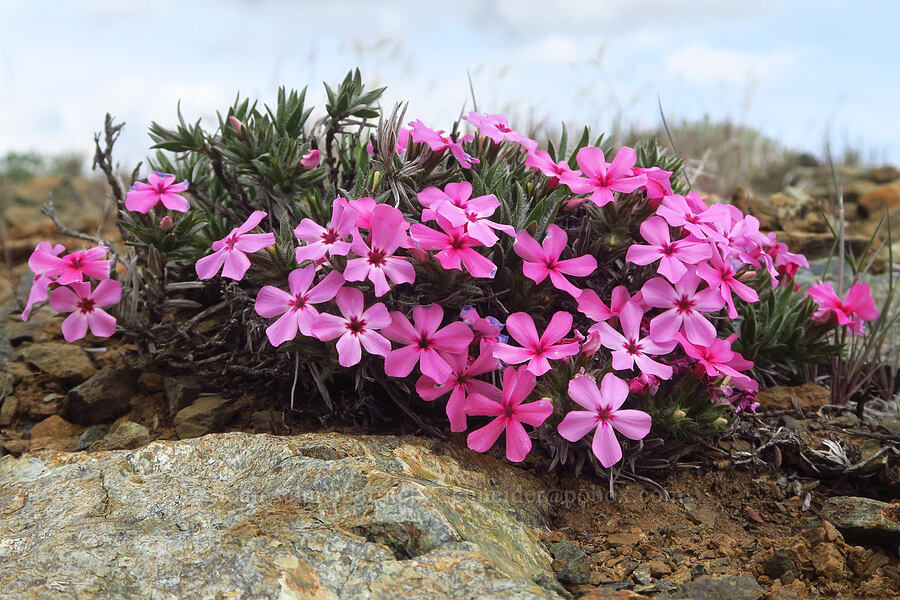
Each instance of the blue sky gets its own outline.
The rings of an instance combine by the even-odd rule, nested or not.
[[[370,83],[389,86],[385,101],[409,100],[408,117],[420,117],[435,128],[447,128],[468,98],[467,69],[472,75],[480,110],[510,113],[521,122],[529,118],[589,124],[602,129],[617,123],[653,126],[658,123],[657,95],[671,119],[712,117],[757,127],[789,146],[819,152],[827,137],[838,152],[849,144],[870,159],[900,163],[900,71],[891,32],[900,19],[900,3],[766,0],[635,0],[619,2],[500,0],[439,2],[238,0],[129,2],[125,0],[60,1],[0,0],[0,150],[91,153],[92,135],[108,110],[127,123],[118,158],[125,164],[141,159],[150,143],[145,131],[151,120],[172,124],[178,99],[187,118],[210,117],[230,104],[237,91],[271,101],[279,83],[295,88],[310,84],[310,98],[321,105],[321,80],[338,81],[350,67],[359,66]]]

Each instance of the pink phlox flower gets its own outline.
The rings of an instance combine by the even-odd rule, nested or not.
[[[151,172],[147,178],[147,183],[136,181],[126,195],[125,206],[127,210],[144,214],[160,203],[167,209],[185,213],[189,208],[188,202],[180,193],[188,190],[188,181],[175,183],[175,175],[155,172]]]
[[[48,289],[49,285],[54,282],[53,276],[47,274],[45,269],[40,268],[40,263],[46,265],[46,260],[41,260],[47,256],[58,257],[66,248],[60,244],[52,245],[46,241],[40,241],[36,246],[28,262],[30,268],[34,274],[32,285],[30,289],[25,308],[22,313],[21,317],[23,321],[27,321],[30,315],[31,310],[34,304],[41,302],[47,299]],[[35,257],[39,252],[41,256]]]
[[[633,301],[642,306],[641,292],[639,291],[632,297],[625,286],[621,285],[615,287],[612,292],[610,305],[608,307],[594,290],[588,289],[583,290],[578,300],[578,310],[583,314],[596,323],[618,318],[621,311],[629,301]]]
[[[664,279],[657,277],[646,282],[642,289],[642,298],[651,307],[667,309],[650,321],[650,336],[655,340],[665,341],[673,339],[674,334],[683,329],[684,336],[693,343],[702,345],[710,343],[716,336],[716,329],[703,313],[711,313],[720,310],[725,303],[718,289],[708,287],[698,293],[697,289],[701,281],[692,268],[684,274],[674,286]]]
[[[647,175],[635,175],[633,168],[636,162],[636,153],[631,147],[622,146],[611,163],[606,163],[602,149],[594,147],[585,147],[580,149],[576,156],[576,161],[584,175],[580,177],[572,173],[563,174],[560,178],[560,182],[568,187],[575,194],[591,193],[589,200],[600,207],[614,201],[613,191],[624,193],[630,193],[647,183]]]
[[[108,248],[104,246],[99,246],[87,250],[75,251],[61,257],[55,253],[58,246],[50,247],[49,244],[44,245],[38,244],[28,261],[29,268],[36,274],[40,273],[52,278],[60,285],[67,285],[71,283],[83,281],[85,275],[100,280],[108,279],[113,260],[106,259]]]
[[[212,243],[214,253],[199,259],[195,266],[196,273],[200,279],[208,279],[212,277],[222,269],[222,276],[237,280],[241,280],[251,265],[250,261],[246,254],[253,253],[275,244],[275,233],[266,233],[252,234],[248,232],[254,229],[267,215],[266,211],[254,211],[243,224],[233,230],[225,237]]]
[[[407,128],[402,126],[398,129],[397,138],[397,143],[396,150],[398,154],[404,154],[408,146],[412,129]]]
[[[460,316],[461,320],[472,328],[474,336],[473,343],[477,344],[483,352],[485,347],[499,342],[506,342],[508,338],[500,333],[505,325],[497,319],[491,316],[483,317],[479,316],[478,312],[471,305],[465,305],[461,311]]]
[[[528,152],[534,151],[538,145],[536,141],[509,127],[508,121],[504,115],[498,114],[490,114],[484,113],[480,114],[474,111],[470,111],[469,114],[463,117],[478,129],[480,134],[492,140],[495,144],[499,144],[505,139],[511,142],[519,144]]]
[[[364,303],[364,295],[358,288],[342,287],[335,296],[336,303],[342,316],[338,316],[327,313],[320,313],[312,327],[312,335],[323,341],[327,341],[339,338],[336,345],[340,365],[346,367],[356,365],[361,360],[363,347],[369,353],[387,357],[391,349],[390,342],[377,331],[390,325],[391,318],[384,304],[379,302],[366,309]]]
[[[557,311],[552,317],[543,334],[539,338],[533,318],[528,314],[523,312],[514,313],[507,318],[506,328],[510,336],[523,347],[518,347],[503,343],[496,343],[493,348],[493,356],[509,365],[527,362],[526,369],[538,377],[551,369],[549,360],[559,360],[579,353],[579,343],[574,341],[559,343],[572,328],[573,318],[569,312]]]
[[[281,316],[265,330],[272,346],[277,346],[296,337],[298,331],[305,336],[312,336],[312,328],[318,318],[319,314],[314,305],[332,300],[344,284],[344,278],[336,271],[329,272],[318,284],[309,289],[315,277],[316,268],[313,264],[306,267],[293,270],[288,277],[290,293],[270,285],[261,288],[255,302],[255,312],[265,318]]]
[[[548,277],[553,285],[558,289],[568,293],[577,299],[583,291],[574,286],[564,275],[583,277],[591,275],[597,268],[595,256],[587,255],[564,260],[559,260],[568,243],[566,232],[556,224],[549,224],[543,243],[539,244],[524,230],[518,233],[513,248],[516,254],[523,259],[523,274],[538,284]]]
[[[599,387],[593,377],[582,375],[570,380],[568,387],[570,399],[587,410],[568,412],[557,428],[561,436],[571,442],[576,442],[593,430],[592,451],[603,466],[607,469],[620,461],[622,457],[622,450],[614,430],[633,440],[643,439],[651,430],[652,418],[647,412],[631,409],[621,409],[629,393],[628,385],[613,373],[607,373],[603,378]]]
[[[520,462],[527,456],[532,446],[531,440],[522,423],[538,427],[553,413],[553,406],[547,398],[528,403],[523,403],[536,385],[536,377],[524,368],[507,367],[503,374],[502,395],[500,403],[478,392],[468,395],[466,411],[469,416],[480,415],[494,417],[487,425],[470,433],[467,438],[468,448],[478,452],[485,452],[491,448],[505,429],[506,435],[506,457],[513,462]]]
[[[816,302],[819,308],[813,315],[813,319],[820,322],[828,321],[829,313],[832,312],[840,325],[848,326],[854,335],[862,335],[865,330],[864,322],[878,318],[881,313],[877,310],[868,285],[856,282],[847,292],[843,300],[838,297],[831,283],[820,282],[812,286],[807,290],[807,294]]]
[[[321,159],[321,155],[318,149],[311,149],[302,156],[299,162],[302,167],[306,169],[311,169],[317,167],[320,163]]]
[[[488,247],[494,246],[498,239],[493,230],[501,231],[511,236],[515,236],[515,230],[511,226],[488,220],[500,205],[499,200],[492,194],[471,198],[472,186],[469,182],[448,183],[443,191],[435,187],[429,187],[418,194],[419,201],[425,208],[422,212],[422,221],[436,220],[438,214],[442,216],[455,228],[463,227],[469,235]]]
[[[726,255],[724,260],[717,249],[713,249],[711,255],[709,264],[705,262],[697,265],[696,274],[706,281],[710,288],[717,288],[728,307],[728,316],[732,319],[737,318],[738,314],[733,299],[732,292],[736,294],[742,299],[748,302],[755,302],[759,300],[757,292],[735,278],[736,272],[731,263],[730,256]]]
[[[777,242],[775,233],[769,233],[768,236],[772,244],[768,253],[773,257],[778,273],[783,276],[782,284],[786,285],[791,282],[800,268],[809,268],[809,263],[804,255],[790,252],[787,245],[782,242]]]
[[[383,335],[393,341],[400,343],[403,347],[390,351],[385,360],[385,373],[393,377],[407,377],[418,362],[422,374],[428,376],[434,381],[445,382],[453,370],[448,362],[448,355],[465,354],[474,337],[471,329],[463,322],[457,321],[440,328],[444,313],[442,308],[436,304],[425,306],[416,306],[413,310],[413,325],[405,315],[397,311],[391,313],[392,323],[382,330]]]
[[[656,376],[640,373],[639,375],[631,379],[628,383],[629,391],[633,393],[646,394],[652,396],[656,394],[659,388],[659,380]]]
[[[373,282],[376,297],[384,296],[390,289],[387,278],[397,284],[413,283],[415,279],[415,270],[407,258],[393,256],[396,250],[406,243],[407,235],[404,226],[405,220],[400,210],[385,204],[377,204],[371,213],[371,234],[368,243],[360,236],[354,235],[352,251],[360,257],[348,260],[343,274],[346,281],[363,281],[367,279]]]
[[[525,164],[538,170],[544,175],[550,178],[554,188],[562,176],[571,173],[576,177],[581,175],[581,171],[573,171],[566,161],[562,160],[554,162],[547,151],[536,150],[528,154]]]
[[[664,219],[656,215],[647,219],[640,227],[640,232],[644,240],[648,241],[649,245],[632,244],[626,254],[626,261],[641,265],[647,265],[659,260],[658,272],[671,282],[675,283],[688,271],[687,265],[695,264],[711,257],[710,244],[692,237],[671,241],[669,227]]]
[[[410,235],[419,247],[426,250],[437,251],[435,256],[443,268],[461,270],[464,266],[466,271],[474,277],[491,279],[495,276],[497,269],[496,265],[488,258],[474,250],[484,244],[467,233],[464,227],[453,227],[447,219],[438,213],[435,219],[444,232],[437,231],[421,224],[414,224],[410,229]]]
[[[656,341],[649,336],[641,338],[641,323],[644,312],[635,302],[629,302],[621,311],[619,317],[622,333],[614,329],[606,322],[596,323],[589,330],[599,332],[602,344],[612,351],[612,367],[618,371],[636,368],[643,373],[654,375],[663,380],[669,380],[672,375],[672,367],[658,362],[650,358],[651,355],[659,356],[668,354],[676,347],[675,340],[665,341]]]
[[[334,201],[332,207],[332,219],[326,228],[305,217],[293,231],[299,241],[306,242],[305,246],[298,247],[295,251],[296,262],[300,264],[307,260],[318,261],[324,258],[326,254],[344,256],[350,251],[351,243],[345,239],[355,231],[356,227],[357,213],[350,205],[346,199],[338,197]]]
[[[354,225],[356,228],[370,230],[371,228],[371,218],[372,212],[377,204],[374,198],[370,197],[362,197],[356,200],[349,200],[348,204],[356,213],[356,219]],[[408,229],[408,222],[405,227]]]
[[[497,387],[474,377],[495,371],[498,367],[497,361],[489,351],[482,351],[474,361],[466,353],[446,355],[446,359],[451,369],[451,373],[446,380],[439,384],[429,376],[423,375],[416,381],[416,390],[424,400],[431,401],[450,393],[446,408],[446,413],[450,422],[452,432],[465,431],[467,427],[466,410],[466,398],[471,393],[478,393],[497,402],[501,399],[501,392]]]
[[[410,139],[416,143],[424,143],[428,145],[433,152],[442,152],[448,149],[461,166],[465,168],[471,168],[472,164],[478,164],[480,161],[466,153],[461,144],[474,140],[474,136],[470,135],[459,136],[455,142],[449,135],[445,135],[443,130],[433,130],[429,128],[419,119],[409,124],[412,128]]]
[[[671,185],[670,180],[672,173],[658,167],[642,168],[634,167],[633,171],[635,175],[642,175],[646,176],[646,183],[644,187],[647,193],[648,198],[654,201],[662,200],[666,196],[674,194]]]
[[[678,195],[665,196],[656,211],[657,215],[664,218],[669,225],[676,228],[681,227],[699,239],[711,238],[717,241],[725,242],[725,238],[719,235],[717,231],[710,225],[723,217],[720,210],[713,208],[707,209],[704,204],[703,210],[698,212],[689,204],[684,196]]]
[[[705,197],[700,196],[698,192],[694,191],[685,196],[685,200],[695,213],[701,213],[709,207]]]
[[[234,115],[229,115],[228,120],[239,136],[242,130],[243,125],[241,121]]]
[[[753,364],[738,353],[731,350],[731,343],[736,335],[731,336],[725,339],[715,339],[712,343],[705,345],[695,345],[691,343],[681,334],[676,334],[675,338],[681,345],[687,355],[697,361],[698,367],[708,376],[713,378],[724,377],[730,378],[732,385],[741,389],[751,391],[758,389],[758,383],[740,371],[752,368]]]
[[[121,298],[122,286],[117,280],[105,279],[92,291],[90,282],[72,282],[69,287],[63,286],[57,287],[49,293],[49,304],[54,311],[70,313],[62,323],[61,327],[64,339],[69,342],[84,338],[89,328],[92,334],[98,337],[108,337],[114,335],[116,328],[116,319],[101,308],[117,304]]]

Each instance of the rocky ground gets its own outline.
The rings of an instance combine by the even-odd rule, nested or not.
[[[462,436],[441,444],[422,438],[371,437],[359,431],[304,420],[273,399],[247,390],[216,390],[191,377],[153,370],[136,371],[130,345],[114,339],[65,344],[59,335],[60,318],[43,308],[27,324],[20,321],[14,291],[29,283],[24,262],[37,241],[54,236],[53,226],[36,212],[49,193],[70,199],[63,215],[75,227],[93,233],[101,227],[102,185],[55,179],[7,192],[5,253],[11,264],[8,277],[0,277],[0,300],[7,309],[0,319],[0,566],[0,597],[157,597],[178,596],[302,598],[362,597],[383,598],[682,598],[707,599],[900,598],[900,490],[900,424],[896,403],[870,401],[861,421],[850,407],[831,407],[828,390],[815,385],[770,389],[761,395],[761,412],[719,439],[687,448],[678,469],[646,473],[643,481],[621,476],[613,488],[596,475],[551,471],[539,455],[519,467],[465,450]],[[822,179],[811,172],[797,175],[785,194],[760,199],[735,196],[774,229],[788,229],[808,253],[827,235],[810,208]],[[871,231],[880,210],[900,211],[900,174],[893,170],[860,170],[844,174],[846,209],[853,217],[853,236]]]

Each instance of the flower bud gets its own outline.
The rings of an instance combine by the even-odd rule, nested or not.
[[[301,166],[307,169],[312,169],[319,165],[321,160],[321,156],[319,151],[315,149],[311,149],[301,158],[300,163]]]
[[[672,418],[674,423],[678,423],[682,421],[687,417],[687,413],[679,408],[674,410],[672,414]]]
[[[412,247],[407,249],[408,253],[414,260],[421,263],[425,263],[431,261],[431,255],[426,251],[416,247]]]
[[[728,424],[728,420],[723,417],[720,417],[713,421],[712,426],[719,429],[723,429],[727,428]]]
[[[564,204],[563,209],[567,211],[573,211],[585,202],[585,198],[571,198]]]
[[[594,332],[588,333],[588,335],[581,347],[581,354],[587,357],[591,357],[598,351],[601,346],[601,344],[599,332]]]
[[[160,229],[164,231],[169,231],[173,228],[174,224],[172,219],[170,215],[165,215],[160,219],[159,224]]]
[[[239,136],[242,130],[242,122],[233,115],[232,115],[227,118],[236,131]]]

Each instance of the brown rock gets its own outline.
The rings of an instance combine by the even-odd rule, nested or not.
[[[234,414],[235,408],[230,400],[217,395],[199,397],[189,406],[178,411],[174,419],[174,425],[176,432],[180,439],[187,439],[199,437],[212,432],[224,425],[227,420]]]
[[[821,577],[822,576],[833,581],[840,581],[844,576],[845,561],[843,557],[835,544],[824,542],[814,547],[811,554],[811,560],[814,567]]]
[[[3,445],[9,453],[18,455],[28,451],[30,444],[30,440],[20,439],[11,439],[3,442]]]
[[[893,182],[879,186],[860,197],[857,204],[861,217],[865,218],[872,217],[880,217],[882,213],[885,209],[892,209],[900,204],[900,179]]]
[[[672,573],[672,569],[662,560],[652,560],[647,565],[650,570],[652,577],[656,579],[662,578]]]
[[[51,415],[57,415],[63,412],[65,404],[65,397],[59,394],[51,393],[45,395],[39,400],[35,398],[28,406],[28,416],[33,419],[43,419]]]
[[[631,590],[614,590],[606,588],[596,588],[585,595],[581,596],[581,600],[648,600],[647,596],[635,592]]]
[[[643,535],[639,533],[629,533],[618,533],[610,534],[607,538],[607,543],[612,546],[631,545],[636,545],[643,539]]]
[[[767,388],[759,392],[757,399],[760,403],[760,410],[788,410],[794,408],[792,396],[796,398],[798,405],[803,412],[816,410],[830,401],[830,390],[818,385],[809,383],[798,386],[775,386]]]
[[[30,431],[31,439],[46,438],[61,439],[79,435],[80,431],[78,427],[66,421],[58,415],[53,415],[34,425]]]
[[[51,342],[49,343],[36,343],[25,349],[22,356],[25,361],[51,376],[67,382],[79,383],[94,375],[97,371],[86,352],[78,346],[72,344]]]
[[[0,426],[7,426],[11,424],[19,407],[19,400],[14,396],[9,396],[5,398],[0,406]]]

